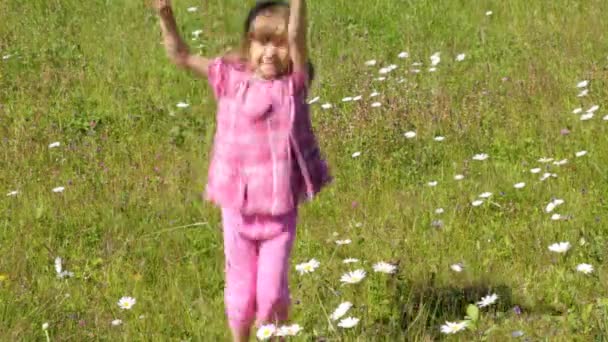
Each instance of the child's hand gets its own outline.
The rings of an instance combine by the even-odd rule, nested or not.
[[[159,14],[168,10],[171,9],[171,0],[153,0],[153,2],[152,6]]]

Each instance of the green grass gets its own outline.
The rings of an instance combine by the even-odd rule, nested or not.
[[[334,0],[309,2],[311,55],[319,73],[310,94],[336,106],[329,111],[313,105],[314,125],[336,180],[316,201],[302,208],[292,265],[315,258],[322,263],[316,273],[300,276],[292,269],[293,321],[305,327],[300,340],[459,340],[508,340],[516,329],[535,341],[604,341],[608,335],[607,208],[608,123],[603,120],[608,90],[607,1],[486,1]],[[156,16],[139,1],[0,1],[0,55],[13,55],[0,63],[0,191],[19,190],[18,196],[0,196],[0,341],[46,340],[41,325],[47,321],[52,341],[225,340],[227,335],[223,304],[223,257],[219,211],[201,199],[214,127],[214,103],[205,80],[175,69],[165,57]],[[191,1],[176,1],[177,22],[194,50],[213,57],[237,42],[247,6],[236,0]],[[492,291],[500,296],[497,304],[482,311],[477,328],[448,338],[438,331],[443,322],[464,319],[466,307]],[[342,330],[326,318],[342,300],[355,303],[348,315],[362,318],[356,329]],[[542,182],[528,172],[542,156],[571,160],[566,166],[548,165],[559,177]],[[340,274],[358,267],[366,268],[368,276],[358,285],[341,286]],[[556,211],[571,218],[553,222],[543,208],[554,196],[566,200]],[[395,276],[375,274],[370,265],[383,259],[400,265]],[[577,107],[588,108],[595,103],[602,106],[593,119],[584,122],[570,112]],[[58,280],[52,263],[60,255],[75,278]],[[557,241],[570,241],[573,247],[566,255],[555,255],[546,248]],[[131,311],[121,311],[115,303],[124,295],[136,297],[137,303]],[[374,82],[379,66],[400,65],[384,82]],[[485,190],[495,193],[490,202],[475,208],[469,203]],[[442,60],[436,73],[427,72],[430,55],[440,50]],[[581,79],[590,79],[589,96],[578,99],[576,85]],[[578,273],[574,268],[583,261],[596,267],[591,276]],[[369,92],[380,91],[381,108],[370,108]],[[360,103],[340,103],[343,96],[366,95]],[[407,73],[414,61],[424,62],[421,74]],[[467,266],[462,273],[453,273],[448,266],[461,261]],[[357,267],[341,264],[347,256],[363,260]],[[484,162],[471,161],[472,155],[484,152],[491,156]],[[200,28],[204,31],[199,41],[190,41],[190,32]],[[336,246],[336,238],[352,238],[352,245]],[[412,129],[419,135],[407,141],[402,134]],[[186,111],[175,107],[180,100],[192,104]],[[377,58],[378,67],[364,67],[364,61]],[[401,50],[411,53],[407,61],[396,58]],[[460,64],[453,60],[459,52],[468,54]],[[589,150],[587,157],[574,158],[578,150]],[[446,135],[446,142],[433,142],[434,135]],[[467,175],[460,183],[452,179],[458,172]],[[119,327],[109,325],[117,317],[125,323]],[[187,13],[186,7],[199,5],[197,13]],[[527,182],[522,190],[512,188],[519,181]],[[47,148],[54,140],[62,142],[59,148]],[[56,186],[65,186],[64,193],[52,193]],[[440,182],[436,188],[426,186],[431,179]],[[445,208],[444,215],[433,214],[437,207]],[[524,311],[518,316],[512,309],[517,305]],[[435,220],[442,220],[442,228],[432,227]]]

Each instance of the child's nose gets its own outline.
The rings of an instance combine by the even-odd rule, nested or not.
[[[264,55],[267,57],[274,57],[276,54],[277,49],[276,48],[274,45],[270,44],[271,45],[267,45],[264,51]]]

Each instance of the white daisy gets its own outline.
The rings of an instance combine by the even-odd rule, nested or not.
[[[308,100],[308,104],[313,104],[319,101],[321,99],[319,98],[321,97],[317,96],[315,97],[309,101]]]
[[[584,150],[582,151],[580,151],[575,153],[576,157],[580,157],[585,156],[588,152]]]
[[[421,70],[419,69],[411,69],[410,72],[412,73],[416,73],[414,74],[420,73]]]
[[[404,51],[405,52],[402,52],[398,54],[398,58],[403,59],[407,58],[409,57],[409,53]]]
[[[334,242],[339,245],[343,245],[350,244],[352,241],[350,239],[347,239],[343,240],[338,240]]]
[[[366,274],[366,273],[363,269],[359,269],[354,271],[347,273],[343,275],[342,276],[340,280],[342,283],[353,284],[359,283],[359,282],[365,278]]]
[[[60,142],[54,142],[48,145],[49,150],[50,149],[53,148],[58,147],[60,146]]]
[[[432,67],[428,69],[429,72],[433,72],[437,71],[437,68],[436,67]]]
[[[562,160],[553,162],[553,164],[557,166],[561,166],[566,164],[568,163],[568,159],[564,159]]]
[[[467,327],[468,323],[467,321],[456,322],[452,322],[446,321],[446,323],[440,327],[441,332],[445,334],[454,334],[459,332],[463,330]]]
[[[460,174],[458,174],[454,176],[454,180],[459,181],[464,179],[465,178],[464,175]]]
[[[42,329],[44,330],[48,330],[49,326],[49,324],[50,323],[46,322],[42,324]]]
[[[498,295],[496,294],[492,294],[484,297],[482,297],[481,301],[477,302],[477,305],[480,307],[486,307],[493,304],[497,301],[498,297]]]
[[[493,194],[490,192],[485,192],[483,193],[478,196],[479,198],[483,198],[485,199],[490,198]]]
[[[378,92],[374,92],[369,95],[371,97],[375,97],[379,95],[379,93]]]
[[[344,259],[343,262],[344,263],[346,264],[359,262],[359,259],[353,258],[346,258],[348,259]]]
[[[551,220],[556,221],[562,220],[562,215],[555,213],[557,214],[553,214],[551,217]]]
[[[493,11],[488,11],[484,14],[487,16],[491,16],[493,13]]]
[[[594,269],[592,265],[584,263],[580,263],[582,264],[577,265],[576,269],[577,271],[585,274],[589,274],[593,272]]]
[[[548,249],[553,252],[558,253],[565,253],[571,248],[571,244],[568,242],[558,242],[560,243],[555,243],[549,246]]]
[[[606,115],[601,119],[604,121],[608,121],[608,115]]]
[[[456,62],[457,61],[459,62],[464,60],[466,56],[464,53],[460,53],[462,54],[458,54],[456,58]]]
[[[187,11],[193,13],[191,12],[195,12],[199,9],[196,7],[191,7],[187,8]]]
[[[361,154],[360,150],[359,152],[358,150],[356,153],[355,151],[352,155],[352,158],[356,158],[360,156]]]
[[[296,265],[295,268],[301,275],[307,273],[311,273],[320,266],[320,263],[315,259],[311,259],[310,261]]]
[[[386,77],[378,77],[374,79],[377,81],[382,81],[386,80]]]
[[[379,262],[373,265],[373,267],[374,271],[377,272],[390,274],[395,273],[397,267],[394,265],[384,262]]]
[[[554,160],[555,159],[551,158],[543,157],[544,158],[540,158],[538,161],[542,163],[548,163]]]
[[[61,187],[56,187],[51,190],[56,193],[60,193],[64,191],[65,189],[64,187],[60,186]]]
[[[124,310],[130,310],[136,303],[136,299],[132,297],[124,296],[119,299],[118,304],[119,307]]]
[[[343,317],[352,306],[351,302],[346,301],[340,304],[339,305],[331,315],[330,318],[335,321]]]
[[[346,318],[341,320],[338,324],[339,327],[346,328],[351,328],[355,326],[359,323],[359,319],[358,318],[348,317]]]
[[[371,107],[378,108],[376,107],[381,107],[381,103],[379,102],[375,102],[371,104]]]
[[[189,107],[189,104],[184,102],[179,102],[176,106],[179,108],[185,108]]]
[[[411,66],[421,66],[424,64],[420,62],[415,62],[411,64],[413,65]]]
[[[380,74],[386,74],[392,71],[390,68],[384,67],[385,68],[381,68],[379,71]]]
[[[321,107],[321,108],[325,109],[329,109],[333,107],[333,105],[329,103],[324,103],[326,104],[322,104]]]
[[[593,113],[599,109],[601,107],[598,105],[594,105],[588,109],[587,112],[588,113]]]
[[[405,133],[404,132],[404,136],[408,139],[411,139],[416,137],[417,133],[413,131],[409,131]]]
[[[367,66],[375,66],[377,62],[376,60],[369,60],[364,63]]]
[[[435,214],[442,214],[444,213],[444,209],[442,208],[438,208],[435,210]]]
[[[582,115],[581,114],[580,120],[583,121],[587,121],[593,118],[594,116],[594,114],[592,113],[587,113]]]
[[[199,29],[198,30],[192,31],[192,35],[197,38],[203,33],[203,30]]]
[[[450,269],[454,271],[455,272],[459,273],[463,271],[464,267],[465,266],[461,263],[458,263],[450,265]]]
[[[441,59],[440,56],[440,52],[436,52],[430,57],[431,61],[431,65],[434,66],[438,65],[439,64]]]
[[[574,109],[572,112],[574,114],[578,114],[582,113],[583,109],[579,107],[579,108]]]
[[[531,173],[536,174],[540,173],[541,172],[541,168],[534,168],[530,170]]]
[[[485,202],[482,200],[476,200],[471,203],[472,205],[472,206],[476,207],[481,205]]]
[[[585,89],[581,91],[577,96],[578,97],[584,97],[588,95],[589,91],[588,89]]]
[[[544,173],[542,177],[541,176],[540,180],[543,181],[551,177],[556,178],[557,176],[557,174],[553,173]]]
[[[577,83],[577,88],[584,88],[588,86],[589,82],[588,80],[584,80]]]
[[[342,99],[342,102],[350,102],[354,99],[351,97],[346,97]]]
[[[293,325],[285,326],[281,326],[276,333],[276,336],[282,337],[285,336],[297,336],[302,329],[301,325],[295,324],[291,324]]]
[[[518,183],[514,184],[514,188],[519,189],[520,189],[524,188],[526,184],[523,182]]]
[[[17,190],[13,190],[13,191],[8,192],[6,196],[16,196],[19,192]]]
[[[434,139],[435,141],[440,142],[444,141],[445,139],[445,137],[441,136],[436,136]]]
[[[275,325],[273,324],[268,324],[266,325],[262,325],[262,326],[258,328],[256,335],[257,338],[261,340],[266,340],[270,338],[275,334],[277,330]]]
[[[430,187],[434,187],[438,185],[438,182],[436,181],[431,181],[426,184]]]
[[[483,161],[487,159],[489,157],[488,154],[482,153],[481,153],[473,156],[473,160],[479,161]]]
[[[362,96],[360,95],[353,97],[353,101],[358,101],[362,99]]]
[[[113,326],[117,326],[122,325],[123,322],[121,321],[123,320],[117,319],[113,320],[112,319],[111,325]]]

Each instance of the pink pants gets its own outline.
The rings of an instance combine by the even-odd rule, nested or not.
[[[241,328],[250,327],[256,318],[259,323],[282,321],[286,320],[290,303],[288,281],[289,259],[296,232],[297,210],[281,216],[245,215],[236,210],[223,208],[222,213],[225,259],[225,271],[226,275],[225,298],[226,312],[230,326],[234,328]]]

